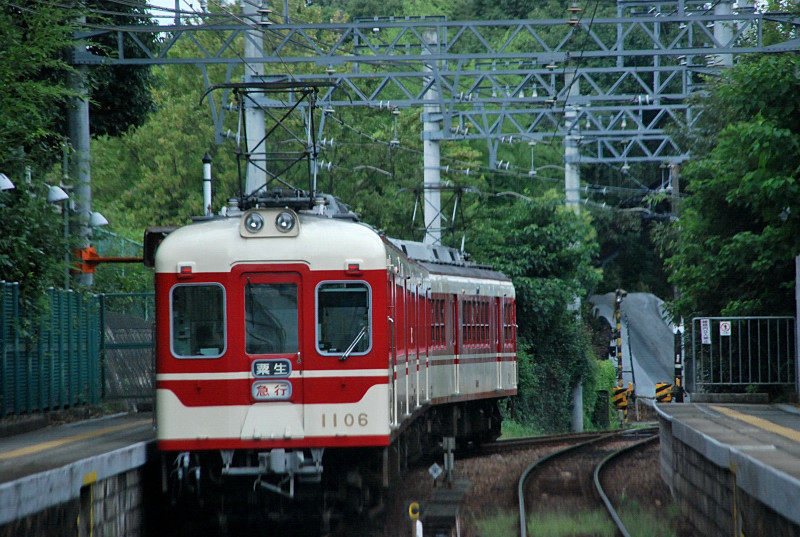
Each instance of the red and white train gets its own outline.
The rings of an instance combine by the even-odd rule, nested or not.
[[[370,487],[388,486],[393,469],[451,436],[459,442],[494,439],[500,434],[499,400],[517,393],[515,295],[511,280],[500,273],[468,262],[457,249],[389,239],[360,223],[332,197],[320,197],[312,210],[281,206],[254,208],[176,229],[162,241],[155,256],[157,311],[157,373],[156,412],[158,448],[165,454],[165,468],[173,487],[200,489],[245,481],[247,490],[269,490],[285,498],[298,498],[303,490],[317,490],[360,509],[369,503]]]

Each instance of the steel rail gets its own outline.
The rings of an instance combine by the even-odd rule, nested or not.
[[[519,510],[520,522],[520,529],[519,533],[520,537],[527,537],[524,489],[525,483],[532,472],[540,465],[550,460],[565,454],[582,448],[598,442],[611,439],[615,437],[633,433],[641,433],[647,431],[652,431],[658,428],[652,427],[637,430],[625,429],[611,433],[598,436],[590,440],[573,445],[553,452],[536,461],[524,471],[519,480],[518,485]]]
[[[620,533],[625,537],[631,537],[631,536],[610,500],[604,491],[599,479],[600,472],[605,464],[616,457],[640,447],[659,438],[657,434],[634,443],[610,454],[606,457],[595,467],[594,476],[595,487],[604,503],[611,517],[614,521]]]

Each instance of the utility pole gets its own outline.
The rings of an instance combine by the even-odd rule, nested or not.
[[[248,93],[242,105],[245,109],[245,129],[246,133],[245,148],[247,155],[247,164],[245,186],[245,195],[249,194],[266,184],[266,140],[265,115],[263,109],[256,105],[253,100],[263,97],[264,93]],[[259,24],[267,22],[267,15],[271,12],[264,3],[262,8],[258,8],[248,0],[241,0],[242,17],[251,23],[251,27],[244,32],[244,56],[246,60],[244,64],[245,73],[242,78],[243,82],[261,82],[264,74],[264,68],[263,63],[253,61],[264,57],[263,34]],[[256,155],[264,155],[264,158],[256,158]]]
[[[440,96],[435,77],[426,76],[423,83],[429,85],[424,95],[424,101],[431,104],[425,104],[423,108],[423,196],[425,235],[423,242],[432,245],[441,244],[441,206],[440,173],[440,141],[442,134],[440,125],[441,113],[438,103]],[[436,28],[423,30],[423,40],[426,46],[423,51],[423,55],[430,55],[432,49],[438,48],[438,36]],[[425,72],[432,72],[436,70],[435,64],[426,61],[423,68]]]
[[[70,175],[75,182],[73,191],[74,195],[74,212],[77,218],[72,227],[72,234],[78,237],[77,248],[84,249],[89,247],[90,219],[92,212],[91,202],[90,139],[89,104],[86,78],[88,66],[84,64],[78,64],[74,66],[76,72],[71,75],[69,81],[69,88],[79,95],[71,99],[67,111],[68,132],[72,153],[70,161]],[[93,274],[78,272],[73,275],[74,282],[80,285],[91,286],[93,282]],[[73,49],[76,54],[86,49],[84,40],[77,40]],[[80,16],[77,21],[79,26],[86,23],[85,16]]]
[[[567,90],[565,114],[564,114],[566,126],[568,133],[564,138],[565,154],[565,194],[567,207],[572,209],[577,215],[580,211],[579,168],[580,154],[579,150],[580,136],[578,120],[578,111],[576,106],[570,103],[575,102],[575,98],[580,96],[580,90],[579,81],[575,79],[576,71],[572,70],[564,73],[564,83]]]
[[[571,104],[580,93],[579,81],[575,79],[576,71],[567,71],[564,76],[564,83],[567,90],[565,114],[565,120],[568,133],[564,138],[565,154],[565,195],[567,207],[579,214],[580,210],[579,145],[580,139],[578,127],[578,111],[575,105]],[[571,425],[573,432],[583,432],[583,392],[582,379],[579,379],[572,391],[573,404]],[[580,318],[580,301],[579,297],[574,297],[573,302],[568,308],[575,312],[577,322]]]

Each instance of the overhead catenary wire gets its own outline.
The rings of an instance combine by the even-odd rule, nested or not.
[[[532,179],[527,171],[517,172],[513,170],[499,170],[442,156],[442,160],[446,160],[462,166],[464,168],[438,167],[441,172],[468,175],[481,172],[504,175],[508,177],[524,179]],[[614,194],[625,194],[642,196],[654,193],[653,189],[643,188],[633,188],[597,185],[584,185],[577,190],[587,194],[603,195]],[[344,127],[369,140],[374,144],[389,147],[414,154],[421,155],[422,151],[379,139],[364,132],[359,129],[348,124],[339,118],[334,116],[334,120]],[[605,203],[599,203],[583,199],[582,204],[602,209],[619,210],[625,212],[632,211],[640,211],[645,212],[650,210],[645,208],[619,208],[610,206]],[[555,183],[561,183],[564,179],[538,175],[534,178]],[[352,168],[341,167],[331,164],[331,168],[345,170],[356,170]],[[513,193],[518,196],[525,196],[521,194]],[[345,145],[341,142],[336,142],[340,145]]]

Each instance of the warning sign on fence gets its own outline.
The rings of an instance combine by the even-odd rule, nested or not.
[[[710,319],[706,318],[700,319],[701,343],[704,344],[711,344],[710,325]]]
[[[719,327],[720,332],[720,336],[731,336],[731,322],[729,321],[721,321]]]

